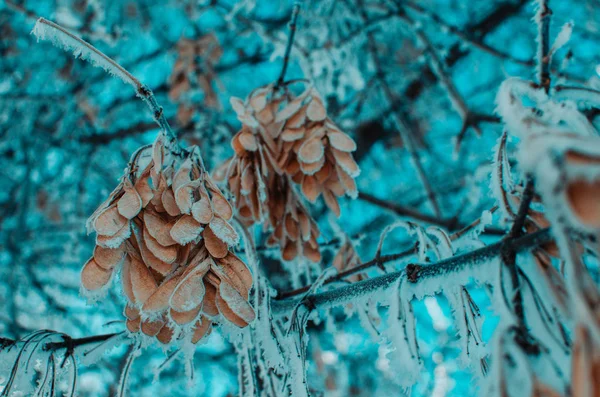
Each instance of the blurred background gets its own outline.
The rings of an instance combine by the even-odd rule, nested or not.
[[[89,306],[79,294],[79,271],[93,251],[94,237],[85,234],[85,220],[115,187],[134,149],[153,141],[158,131],[143,103],[121,81],[30,34],[37,17],[47,18],[78,34],[125,67],[154,91],[172,126],[187,145],[199,145],[209,171],[233,153],[229,141],[241,126],[228,102],[231,96],[244,98],[254,89],[278,79],[287,40],[292,1],[194,1],[0,0],[0,336],[17,338],[44,327],[78,337],[123,330],[122,299],[117,289],[103,303]],[[301,261],[283,266],[277,250],[261,249],[260,265],[275,289],[283,292],[312,282],[333,260],[342,232],[352,237],[363,262],[373,258],[382,228],[398,219],[411,219],[457,231],[494,207],[489,185],[493,149],[503,129],[494,113],[496,89],[509,75],[532,79],[535,72],[536,26],[532,22],[534,3],[526,0],[460,1],[448,0],[322,0],[302,3],[287,79],[309,78],[325,99],[329,116],[358,142],[355,157],[363,171],[357,180],[360,195],[357,200],[342,199],[342,217],[335,219],[321,201],[310,207],[322,230],[323,262],[316,265]],[[486,368],[466,369],[458,359],[460,343],[446,298],[440,295],[413,304],[424,367],[417,384],[408,390],[396,382],[402,369],[388,358],[388,349],[350,307],[330,312],[326,321],[309,322],[309,386],[314,395],[339,396],[476,396],[479,376]],[[226,396],[238,394],[238,364],[232,345],[217,331],[196,351],[194,380],[189,381],[180,362],[169,363],[156,378],[155,372],[168,355],[151,347],[136,361],[129,380],[133,396],[181,395]],[[565,23],[574,22],[572,40],[555,55],[552,68],[559,80],[600,88],[599,0],[554,0],[550,37],[555,37]],[[80,371],[79,394],[83,396],[113,395],[129,346],[120,346]],[[488,340],[497,323],[484,288],[468,287],[481,312],[483,340]],[[408,132],[417,149],[417,159],[435,192],[439,214],[431,206],[399,130]],[[399,230],[386,241],[384,253],[400,252],[415,241]],[[503,231],[502,221],[494,215],[493,225],[484,230],[481,241],[494,241]],[[388,265],[388,270],[399,269],[411,262],[409,258]],[[258,226],[255,232],[259,249],[265,237]],[[5,365],[0,364],[0,389],[5,378]],[[598,112],[593,109],[586,114],[594,123]],[[399,10],[408,14],[413,24],[400,17]],[[381,274],[383,269],[375,268],[365,276]],[[465,248],[482,244],[466,239]],[[420,31],[428,41],[419,40],[414,32]],[[435,70],[436,61],[442,66],[443,74]]]

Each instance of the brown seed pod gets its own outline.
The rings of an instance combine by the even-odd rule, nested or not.
[[[584,325],[578,325],[575,332],[575,343],[572,356],[572,371],[573,377],[572,381],[573,389],[573,396],[596,396],[600,394],[600,349],[590,332]]]
[[[314,203],[322,193],[326,205],[339,217],[340,207],[337,198],[345,194],[356,198],[357,192],[354,178],[361,172],[351,153],[356,150],[356,143],[329,119],[321,97],[310,85],[299,95],[295,95],[286,87],[282,90],[276,90],[272,84],[253,91],[244,102],[237,98],[231,98],[231,104],[242,124],[242,128],[233,138],[231,144],[235,154],[220,167],[214,175],[219,180],[226,181],[235,201],[235,206],[239,215],[246,224],[264,223],[266,228],[273,230],[268,242],[280,245],[283,260],[293,260],[299,255],[313,261],[320,261],[320,254],[316,239],[319,234],[316,224],[302,205],[290,182],[299,183],[303,197]]]
[[[81,277],[83,287],[88,290],[92,291],[100,289],[104,287],[109,281],[111,277],[112,273],[110,270],[107,270],[98,265],[98,263],[92,257],[84,266],[82,270]]]
[[[81,273],[82,287],[90,293],[103,289],[109,282],[113,274],[120,266],[122,290],[128,303],[125,310],[126,325],[130,333],[140,333],[166,344],[170,343],[175,336],[196,342],[210,331],[212,322],[204,318],[203,314],[215,317],[222,313],[222,320],[234,319],[239,327],[241,317],[246,325],[255,317],[248,300],[248,292],[252,284],[252,276],[244,263],[229,251],[230,246],[237,244],[238,235],[229,222],[233,214],[232,208],[211,178],[202,167],[195,149],[177,157],[164,147],[163,138],[158,138],[152,149],[143,149],[134,156],[131,167],[110,197],[94,214],[88,223],[98,234],[94,255],[86,264]],[[223,279],[234,286],[225,285],[226,296],[235,311],[219,311],[217,304],[217,288],[222,280],[211,272],[214,285],[206,279],[215,260],[219,261],[219,270],[223,272]],[[142,159],[152,158],[149,163],[142,165],[136,163]],[[184,326],[198,320],[195,326]]]
[[[321,257],[317,242],[320,232],[317,225],[301,202],[296,193],[290,186],[286,179],[275,178],[271,187],[273,191],[283,192],[273,197],[269,204],[271,209],[269,223],[274,226],[273,231],[266,242],[270,245],[279,244],[282,254],[282,258],[287,261],[292,261],[299,255],[308,259],[313,262],[319,262]]]
[[[196,322],[194,329],[193,335],[191,340],[195,345],[199,341],[204,337],[209,335],[212,329],[212,324],[210,320],[206,317],[202,316],[201,319]]]
[[[215,34],[210,33],[193,40],[182,37],[177,44],[177,58],[169,79],[169,97],[180,103],[177,118],[182,125],[187,125],[196,109],[185,101],[185,94],[194,87],[199,87],[204,93],[204,102],[207,107],[220,108],[218,96],[214,89],[212,84],[217,78],[214,66],[224,53]]]
[[[591,228],[600,229],[600,179],[590,181],[579,179],[568,183],[566,190],[567,201],[572,211],[580,223]]]

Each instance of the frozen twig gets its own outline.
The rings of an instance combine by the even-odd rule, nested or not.
[[[87,42],[55,23],[42,18],[40,18],[34,27],[32,33],[40,40],[49,40],[56,46],[72,52],[75,57],[79,57],[89,62],[93,65],[102,68],[108,73],[117,77],[134,88],[137,95],[144,101],[151,111],[154,119],[168,139],[176,145],[171,145],[176,153],[179,149],[176,138],[164,114],[163,109],[157,102],[151,90],[115,61],[103,53]]]
[[[511,228],[508,234],[504,239],[502,243],[504,244],[501,256],[503,264],[508,268],[511,280],[512,294],[512,309],[518,321],[518,327],[523,342],[529,340],[525,315],[521,282],[516,261],[517,252],[509,242],[512,239],[521,237],[524,231],[523,228],[528,215],[531,203],[535,194],[533,177],[527,174],[525,188],[522,195],[520,205]],[[549,37],[549,29],[550,17],[552,13],[548,7],[548,0],[538,0],[538,7],[535,18],[538,27],[537,68],[538,80],[539,84],[547,94],[550,86],[550,60]]]
[[[122,333],[113,333],[90,336],[89,337],[77,338],[63,337],[63,342],[50,342],[44,345],[44,350],[49,351],[54,351],[65,348],[68,349],[73,349],[79,347],[102,342],[106,341],[114,337],[123,334]]]
[[[124,333],[107,334],[81,338],[74,338],[59,332],[47,330],[38,330],[18,340],[0,339],[0,349],[5,348],[9,351],[14,348],[17,352],[9,377],[0,395],[9,396],[18,382],[21,373],[27,373],[33,358],[39,361],[40,355],[47,353],[48,357],[45,372],[44,381],[40,383],[37,395],[46,395],[45,391],[50,387],[50,395],[54,395],[54,385],[59,374],[56,367],[56,360],[58,351],[64,349],[62,362],[58,365],[63,370],[68,362],[71,369],[70,386],[71,392],[64,395],[74,396],[77,379],[77,361],[75,357],[75,349],[84,346],[101,344]],[[125,337],[124,342],[131,340]],[[56,341],[59,337],[62,341]]]
[[[300,12],[300,2],[295,2],[293,7],[291,19],[289,25],[289,29],[290,31],[284,55],[282,69],[278,79],[277,78],[276,87],[280,87],[284,82],[285,76],[288,66],[290,58],[290,55],[293,44],[297,26],[297,22],[298,16]]]
[[[417,251],[417,247],[415,243],[412,247],[395,254],[386,255],[382,255],[364,263],[341,272],[329,278],[323,282],[323,285],[327,285],[334,282],[343,280],[343,279],[382,264],[392,262],[407,257],[416,253]],[[312,286],[312,284],[294,290],[281,293],[278,299],[284,299],[300,295],[310,290]]]
[[[534,186],[532,177],[528,175],[520,206],[512,226],[508,234],[503,241],[507,243],[502,251],[502,259],[504,264],[508,267],[511,278],[511,282],[513,291],[512,306],[521,328],[525,329],[526,325],[525,320],[525,315],[523,305],[523,300],[516,261],[516,255],[517,253],[512,245],[508,242],[512,239],[520,237],[523,233],[523,229],[530,205],[534,195]]]
[[[423,265],[410,265],[405,269],[383,275],[317,294],[313,295],[311,300],[316,308],[329,308],[349,303],[356,299],[369,296],[384,290],[391,286],[402,277],[406,277],[410,283],[404,285],[415,286],[436,279],[446,277],[450,274],[469,271],[475,267],[486,266],[492,266],[496,263],[491,260],[497,258],[507,244],[516,252],[532,248],[552,240],[550,229],[544,229],[515,239],[510,239],[498,242],[479,249],[431,264]],[[275,299],[271,304],[274,316],[288,315],[302,298],[292,297],[288,294],[286,299]],[[395,260],[398,256],[382,256],[380,261],[388,261]],[[432,294],[438,291],[426,291],[426,294]]]
[[[375,267],[381,267],[383,264],[396,261],[410,256],[416,254],[419,250],[418,243],[416,243],[398,253],[387,255],[381,255],[378,253],[373,259],[342,271],[328,279],[322,284],[325,285],[335,282],[341,281],[351,276]],[[481,223],[481,218],[479,218],[465,227],[450,235],[450,240],[453,241],[457,240],[466,234]],[[312,287],[308,285],[294,290],[281,293],[278,298],[279,299],[287,298],[299,295],[307,291]],[[494,213],[498,209],[497,205],[489,210],[490,213]]]
[[[600,107],[600,91],[592,88],[584,87],[578,87],[564,86],[555,86],[553,90],[553,97],[557,100],[570,100],[578,102],[583,102],[589,105],[596,107]]]

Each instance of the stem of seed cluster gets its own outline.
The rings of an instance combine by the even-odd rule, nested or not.
[[[286,73],[290,58],[291,49],[293,45],[297,24],[297,21],[300,10],[300,3],[296,2],[293,7],[291,19],[289,25],[290,33],[289,33],[287,45],[285,50],[282,69],[278,79],[276,83],[276,88],[280,87],[284,82],[285,75]]]

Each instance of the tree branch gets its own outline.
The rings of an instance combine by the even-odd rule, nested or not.
[[[538,38],[537,65],[538,81],[541,87],[543,87],[546,93],[549,93],[550,81],[550,64],[551,58],[550,54],[549,31],[550,19],[552,12],[548,6],[548,0],[539,0],[539,8],[535,16],[538,28]]]
[[[90,62],[95,66],[99,66],[109,73],[118,77],[123,81],[131,86],[135,89],[136,93],[144,102],[150,110],[154,119],[170,142],[171,149],[174,153],[178,153],[182,150],[164,114],[163,109],[157,102],[155,97],[151,90],[115,61],[97,49],[92,45],[53,22],[40,18],[33,29],[33,33],[40,39],[45,40],[49,40],[56,46],[73,51],[77,55]]]
[[[550,229],[544,229],[515,239],[509,239],[495,243],[479,249],[428,265],[410,265],[405,269],[377,277],[365,280],[332,290],[313,295],[308,298],[316,308],[330,308],[352,302],[356,299],[374,295],[387,289],[402,277],[406,277],[412,287],[421,286],[428,282],[432,282],[431,286],[420,293],[431,294],[436,293],[444,277],[462,275],[465,279],[473,275],[472,270],[477,268],[479,273],[483,272],[482,267],[490,267],[488,273],[492,273],[494,264],[490,260],[499,256],[507,244],[516,252],[532,248],[552,240]],[[294,297],[285,299],[274,299],[271,303],[272,313],[276,316],[289,315],[293,309],[306,298]],[[395,261],[389,256],[380,260]]]
[[[516,58],[509,54],[501,51],[486,44],[481,40],[472,36],[468,31],[464,31],[448,23],[439,16],[411,0],[406,2],[402,2],[401,4],[430,19],[444,29],[455,35],[460,39],[478,49],[484,52],[501,59],[506,60],[525,66],[534,66],[534,62],[531,60],[524,60]]]
[[[503,2],[492,12],[480,21],[474,24],[465,27],[464,30],[472,32],[472,37],[482,40],[488,34],[494,30],[508,19],[520,12],[525,5],[530,1],[528,0],[518,0],[517,2],[509,1]],[[409,83],[402,96],[410,100],[414,100],[420,96],[428,85],[435,82],[436,78],[428,65],[425,65],[418,74],[419,78]],[[445,64],[450,67],[457,63],[457,62],[470,53],[462,49],[461,42],[452,46],[448,52],[448,56],[444,60]]]
[[[367,193],[359,192],[358,195],[358,199],[368,202],[372,204],[392,211],[398,215],[405,216],[428,223],[452,229],[458,226],[457,219],[454,218],[450,219],[445,219],[421,213],[412,208],[400,206],[396,204],[376,197]]]
[[[69,349],[73,349],[78,347],[105,341],[111,338],[122,334],[123,332],[118,333],[114,333],[97,335],[79,338],[71,338],[63,335],[63,342],[51,342],[44,345],[44,350],[49,351],[55,351],[64,348]]]
[[[386,98],[392,105],[395,104],[393,116],[394,115],[401,139],[410,155],[420,180],[427,194],[428,199],[436,216],[440,217],[441,213],[436,196],[423,167],[419,155],[416,150],[413,139],[418,135],[412,125],[409,117],[399,100],[393,93],[385,80],[385,74],[378,54],[375,37],[371,31],[367,31],[368,47],[372,57],[375,69],[376,77],[379,81],[384,94]],[[362,0],[358,0],[362,20],[366,23],[368,19]]]
[[[467,130],[472,127],[478,135],[481,135],[481,130],[479,126],[480,122],[493,122],[497,123],[501,120],[499,117],[492,115],[477,113],[470,110],[465,101],[447,72],[444,64],[441,58],[436,51],[433,45],[421,27],[407,15],[403,11],[399,11],[399,18],[409,25],[420,43],[425,47],[425,51],[429,56],[431,68],[440,83],[447,93],[452,105],[461,118],[462,122],[462,126],[455,142],[455,152],[458,152],[463,138]]]
[[[343,280],[347,277],[360,273],[376,266],[381,267],[386,263],[408,257],[418,252],[418,246],[417,243],[399,253],[389,255],[379,256],[371,260],[354,267],[347,269],[324,281],[323,286],[334,282]],[[478,218],[470,224],[452,234],[450,237],[451,241],[455,241],[480,224],[482,220]],[[294,290],[281,293],[277,299],[281,299],[299,295],[308,291],[313,285],[308,285]],[[494,206],[488,211],[493,214],[498,208],[498,206]],[[497,234],[499,230],[491,230],[489,231]]]
[[[512,226],[507,236],[503,241],[502,260],[503,264],[507,266],[510,273],[513,294],[512,297],[512,308],[517,318],[520,336],[526,336],[528,335],[523,303],[523,298],[520,286],[521,285],[516,262],[516,251],[509,242],[512,239],[520,237],[523,233],[523,229],[535,191],[534,190],[534,182],[531,175],[526,175],[526,185],[522,195],[520,205]],[[548,0],[539,0],[539,8],[535,17],[538,27],[538,48],[537,52],[538,66],[538,78],[540,86],[548,93],[550,84],[549,56],[549,19],[552,13],[548,7]],[[524,342],[529,339],[525,337],[521,339]]]

